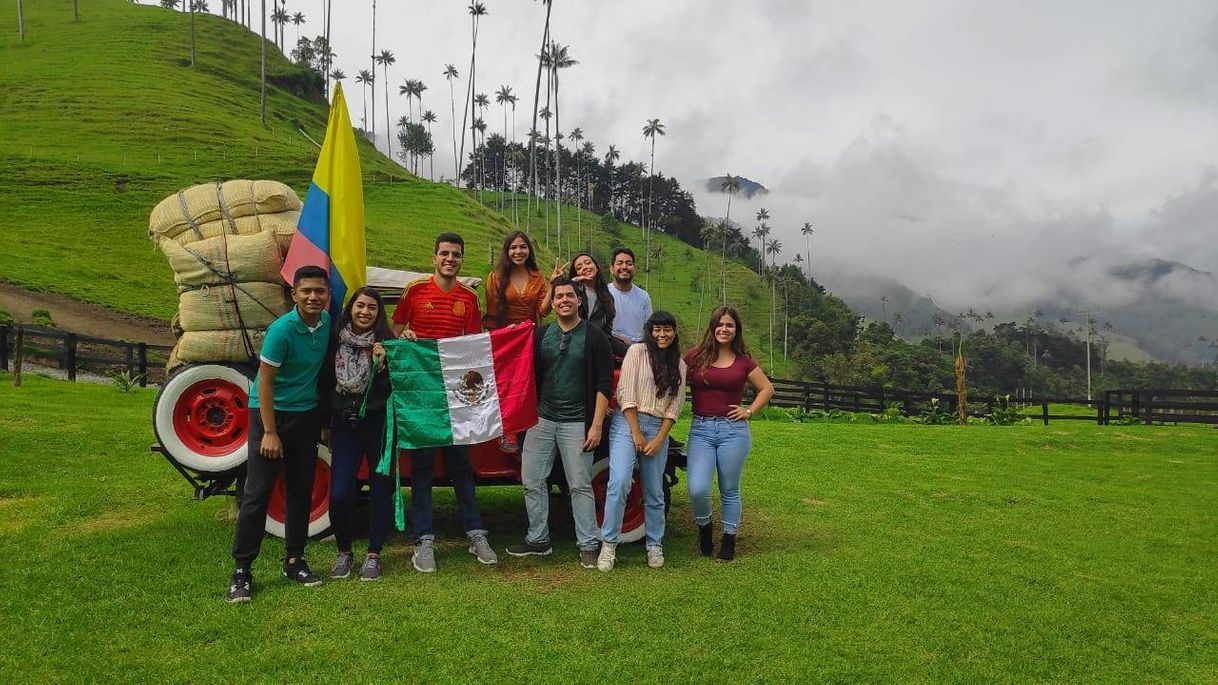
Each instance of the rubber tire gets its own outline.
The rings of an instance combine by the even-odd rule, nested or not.
[[[629,543],[641,540],[646,536],[645,522],[641,521],[634,528],[627,530],[624,525],[619,536],[619,543]],[[591,467],[591,478],[595,481],[598,476],[603,473],[605,478],[608,479],[609,463],[609,458],[596,460]],[[602,519],[605,504],[601,489],[593,488],[597,511],[602,514],[597,519]],[[636,465],[634,476],[634,482],[632,486],[631,494],[642,492],[642,485],[638,475],[638,470]]]
[[[210,379],[218,379],[229,382],[244,390],[247,398],[251,384],[251,377],[238,367],[219,364],[184,365],[175,371],[166,381],[158,392],[153,409],[153,424],[155,437],[169,457],[182,466],[200,473],[223,473],[241,466],[247,459],[247,441],[241,438],[232,451],[219,455],[205,454],[187,445],[178,434],[174,426],[174,413],[178,402],[185,392],[198,383]]]
[[[310,521],[308,529],[308,538],[315,540],[321,540],[332,534],[329,508],[331,480],[327,480],[323,512],[315,519]],[[284,522],[273,519],[268,509],[265,525],[266,533],[282,539],[285,535],[285,527]],[[331,462],[330,451],[326,446],[318,444],[318,459],[326,465],[327,475]],[[274,485],[275,490],[280,490],[282,486],[282,472]]]

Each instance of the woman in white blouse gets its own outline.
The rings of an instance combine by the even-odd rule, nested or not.
[[[631,488],[633,471],[637,460],[644,490],[645,538],[648,567],[659,568],[664,564],[662,541],[665,529],[663,482],[669,433],[681,410],[685,396],[686,366],[680,355],[675,317],[666,312],[657,310],[644,324],[644,341],[630,346],[623,361],[616,391],[618,410],[614,412],[610,430],[610,472],[601,535],[603,540],[597,566],[600,571],[610,571],[614,567],[626,501]]]

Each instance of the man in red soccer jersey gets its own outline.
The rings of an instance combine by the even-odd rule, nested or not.
[[[436,237],[433,258],[435,273],[430,277],[406,285],[393,316],[392,328],[399,337],[411,340],[447,338],[481,332],[481,314],[476,291],[456,280],[463,262],[464,240],[456,233],[443,233]],[[432,485],[435,448],[411,451],[411,512],[415,542],[412,563],[417,571],[427,573],[436,571],[432,502]],[[489,544],[475,496],[475,485],[466,445],[451,445],[442,448],[447,476],[451,478],[462,516],[464,528],[470,541],[469,550],[483,564],[497,564],[497,556]]]

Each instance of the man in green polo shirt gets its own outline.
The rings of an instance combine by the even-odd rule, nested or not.
[[[286,555],[282,567],[284,576],[307,587],[320,586],[321,580],[309,568],[303,557],[322,419],[317,412],[319,397],[318,378],[329,341],[331,323],[328,311],[331,297],[327,272],[316,265],[297,269],[293,281],[294,308],[273,322],[266,332],[260,355],[260,366],[250,394],[247,473],[232,551],[235,567],[226,600],[230,602],[249,602],[252,594],[251,566],[261,547],[270,494],[277,475],[283,470],[286,501],[285,532]]]

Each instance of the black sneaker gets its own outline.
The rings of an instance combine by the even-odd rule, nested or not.
[[[307,563],[302,557],[298,559],[286,561],[283,566],[283,573],[285,577],[298,583],[306,587],[316,587],[322,585],[322,581],[317,575],[312,572]]]
[[[231,603],[247,603],[251,601],[252,595],[252,575],[248,569],[239,568],[234,570],[226,598],[226,602]]]
[[[553,550],[550,540],[546,540],[536,543],[525,542],[510,546],[506,550],[509,555],[519,557],[534,555],[550,555]]]

